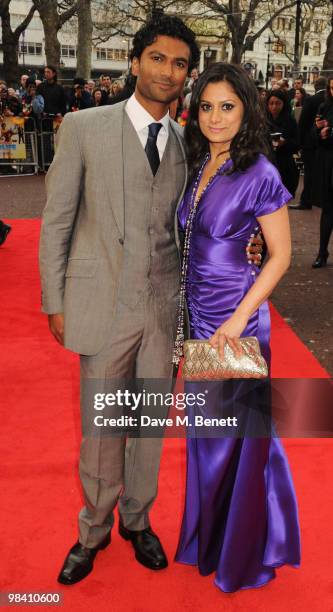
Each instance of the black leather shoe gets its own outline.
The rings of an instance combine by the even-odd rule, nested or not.
[[[321,256],[319,255],[313,263],[312,266],[312,268],[321,268],[326,266],[327,264],[327,260],[328,256]]]
[[[310,205],[306,205],[300,204],[298,205],[288,205],[288,208],[292,210],[311,210],[312,208],[312,206]]]
[[[8,235],[11,230],[11,226],[8,225],[1,221],[0,222],[0,246],[4,243]]]
[[[168,565],[168,561],[159,539],[150,527],[140,531],[128,530],[120,521],[119,526],[119,533],[122,538],[131,542],[135,551],[135,557],[141,564],[150,569],[155,570],[165,569]]]
[[[111,538],[109,533],[103,541],[98,546],[91,548],[84,547],[80,542],[77,542],[70,550],[64,562],[64,564],[58,577],[58,582],[65,585],[72,585],[82,580],[92,571],[94,560],[98,551],[106,548],[110,544]]]

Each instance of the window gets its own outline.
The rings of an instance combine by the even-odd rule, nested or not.
[[[76,56],[76,47],[72,45],[61,44],[61,57],[70,58],[75,58]]]
[[[280,30],[285,30],[286,26],[286,19],[283,17],[278,17],[277,20],[277,29]]]
[[[24,43],[20,42],[19,45],[19,54],[36,55],[42,55],[42,43],[38,43],[30,42]]]
[[[318,56],[321,54],[321,45],[320,41],[314,41],[312,49],[313,55]]]
[[[275,41],[272,46],[272,48],[273,52],[278,54],[285,53],[285,43],[284,43],[281,41]]]
[[[309,55],[309,42],[305,42],[304,47],[304,55]]]
[[[104,60],[122,61],[127,59],[127,49],[103,48],[97,48],[96,51],[97,56],[97,60]]]

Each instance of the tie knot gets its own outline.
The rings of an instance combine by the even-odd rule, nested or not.
[[[156,140],[159,132],[162,126],[162,124],[160,123],[153,123],[149,124],[149,132],[148,137],[153,139]]]

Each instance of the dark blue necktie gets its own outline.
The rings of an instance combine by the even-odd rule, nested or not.
[[[149,126],[149,132],[147,142],[145,147],[145,151],[147,155],[151,168],[153,175],[155,175],[158,169],[160,162],[159,154],[157,146],[157,137],[162,125],[161,123],[151,123]]]

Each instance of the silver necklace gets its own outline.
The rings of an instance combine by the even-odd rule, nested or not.
[[[198,198],[196,197],[198,188],[207,162],[210,158],[210,154],[207,153],[199,170],[192,189],[189,211],[185,227],[185,234],[181,272],[179,301],[177,331],[172,360],[173,364],[178,365],[183,356],[184,334],[184,319],[186,296],[186,284],[188,265],[189,261],[190,247],[193,224],[198,205],[202,198],[214,179],[228,160],[224,161],[210,178]]]

